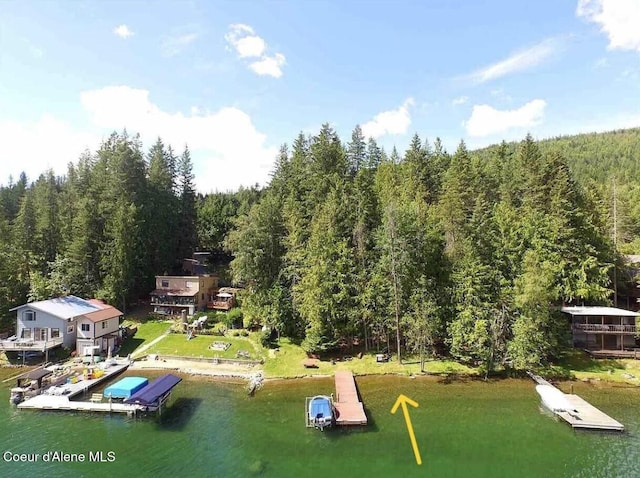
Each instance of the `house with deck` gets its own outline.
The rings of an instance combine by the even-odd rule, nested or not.
[[[77,329],[76,350],[78,355],[91,355],[93,348],[93,353],[106,354],[109,350],[113,350],[119,338],[119,325],[123,316],[122,312],[114,307],[92,298],[89,302],[99,307],[101,309],[91,312],[85,313],[77,318]]]
[[[166,315],[181,315],[184,310],[188,316],[192,316],[195,312],[205,310],[210,297],[216,293],[218,289],[218,277],[214,275],[201,275],[199,276],[156,276],[156,287],[150,294],[154,313]]]
[[[574,347],[582,348],[595,357],[627,357],[640,358],[640,345],[638,341],[638,330],[637,321],[640,313],[612,307],[587,306],[562,307],[561,311],[570,317],[573,343]]]
[[[110,341],[110,334],[118,332],[120,319],[122,315],[120,311],[95,299],[87,300],[70,295],[42,301],[32,302],[10,309],[16,312],[16,335],[0,342],[0,351],[11,352],[44,352],[48,357],[48,351],[61,345],[83,354],[83,347],[99,345],[99,351],[106,351],[115,341]]]

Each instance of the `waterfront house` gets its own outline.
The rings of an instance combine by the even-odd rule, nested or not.
[[[91,348],[93,348],[93,353],[106,353],[114,348],[119,337],[119,326],[123,313],[116,308],[98,300],[92,299],[87,301],[99,307],[101,309],[91,312],[85,313],[77,318],[77,331],[76,350],[78,355],[92,355]]]
[[[29,303],[10,309],[17,314],[16,335],[0,342],[0,350],[7,351],[31,351],[48,353],[50,349],[61,345],[82,352],[78,347],[77,340],[94,339],[90,345],[95,345],[106,335],[99,332],[103,323],[107,324],[103,328],[111,333],[115,324],[115,332],[118,332],[119,318],[123,315],[120,311],[97,300],[87,300],[70,295],[51,299]],[[98,334],[93,334],[88,331],[78,329],[87,328],[81,325],[89,322],[94,323],[98,324],[99,330]]]
[[[181,315],[184,310],[188,316],[191,316],[197,311],[205,310],[208,300],[218,290],[218,278],[214,275],[203,275],[199,276],[156,276],[156,289],[151,292],[151,304],[154,309],[154,313],[166,315]]]
[[[572,333],[573,345],[586,350],[592,355],[598,357],[640,357],[640,348],[636,338],[638,333],[637,320],[639,313],[628,310],[611,307],[578,306],[562,307],[562,311],[570,316]]]

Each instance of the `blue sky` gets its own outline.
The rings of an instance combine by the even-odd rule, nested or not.
[[[529,131],[537,138],[640,126],[640,0],[509,0],[291,1],[59,2],[43,1],[3,1],[0,16],[0,182],[24,170],[32,181],[49,166],[61,175],[86,147],[95,151],[104,137],[114,130],[140,133],[146,148],[159,136],[179,151],[188,143],[194,160],[198,189],[203,192],[266,182],[279,146],[292,141],[300,131],[313,134],[328,121],[347,142],[356,123],[389,151],[394,145],[404,152],[414,132],[432,141],[438,136],[452,152],[462,138],[473,148],[505,140],[520,139]]]

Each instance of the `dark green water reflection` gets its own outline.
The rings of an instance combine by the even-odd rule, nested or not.
[[[333,380],[328,378],[266,383],[254,398],[247,397],[243,385],[186,378],[176,389],[169,410],[159,419],[131,419],[121,416],[51,412],[18,411],[8,405],[9,383],[0,387],[0,451],[39,454],[57,450],[68,453],[115,452],[114,463],[8,463],[0,459],[0,476],[95,477],[183,477],[404,477],[640,477],[640,389],[574,384],[574,391],[627,426],[625,434],[578,432],[542,412],[533,382],[524,380],[444,382],[432,379],[411,379],[400,377],[361,377],[357,382],[372,424],[366,430],[332,430],[322,433],[304,427],[304,397],[333,392]],[[389,412],[400,392],[420,403],[410,413],[424,464],[417,467],[402,415]]]

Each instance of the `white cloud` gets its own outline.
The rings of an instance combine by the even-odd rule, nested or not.
[[[523,50],[519,50],[507,58],[491,65],[482,68],[466,76],[466,78],[474,83],[482,83],[493,80],[507,75],[534,67],[546,60],[559,48],[559,39],[549,38],[529,48]]]
[[[198,38],[198,34],[193,32],[177,36],[173,36],[166,38],[163,42],[162,46],[163,54],[166,56],[174,56],[181,52],[185,47],[194,41]]]
[[[122,24],[113,29],[113,33],[119,37],[125,39],[126,39],[134,35],[134,32],[130,30],[128,26],[126,24]]]
[[[498,110],[488,105],[474,105],[470,118],[463,124],[468,134],[473,137],[481,137],[504,132],[514,128],[529,128],[538,125],[542,122],[546,105],[546,101],[539,99],[535,99],[525,104],[519,108],[511,110]]]
[[[67,123],[49,114],[43,114],[38,120],[29,122],[0,121],[0,170],[3,174],[0,178],[0,183],[4,183],[10,174],[16,179],[23,170],[30,181],[35,180],[42,173],[51,167],[58,175],[66,174],[68,162],[75,162],[86,148],[96,149],[100,140],[100,135],[78,130]]]
[[[81,103],[94,125],[105,131],[126,129],[131,132],[138,132],[148,147],[158,136],[180,152],[186,143],[191,150],[198,189],[204,191],[234,189],[241,185],[263,184],[267,181],[277,153],[276,147],[266,145],[266,136],[255,129],[250,116],[236,107],[225,107],[215,112],[206,112],[192,109],[190,115],[186,116],[180,112],[166,112],[150,101],[148,90],[119,86],[84,92],[81,96]]]
[[[236,189],[241,185],[266,184],[278,151],[277,147],[268,145],[266,135],[258,131],[247,114],[238,108],[225,107],[213,112],[192,106],[188,114],[165,111],[151,101],[147,90],[118,86],[83,92],[80,96],[81,113],[86,115],[79,120],[82,128],[47,113],[32,122],[0,121],[0,183],[6,183],[10,174],[16,179],[23,170],[31,181],[50,167],[58,175],[66,174],[68,162],[76,162],[84,150],[96,151],[101,141],[113,131],[122,131],[125,127],[130,134],[140,133],[146,149],[160,137],[180,154],[187,143],[192,155],[197,188],[201,192]]]
[[[228,44],[229,49],[236,52],[238,58],[245,59],[260,58],[247,64],[248,68],[260,76],[270,76],[277,78],[282,77],[282,68],[286,63],[286,57],[281,53],[276,53],[272,55],[266,55],[267,43],[260,36],[256,35],[254,30],[251,26],[244,24],[231,24],[225,38]]]
[[[384,111],[375,115],[373,119],[365,123],[361,127],[362,131],[365,137],[378,138],[387,134],[405,134],[411,123],[411,118],[409,109],[414,103],[413,98],[407,98],[400,107],[394,110]]]
[[[579,0],[576,10],[576,15],[585,18],[589,21],[600,25],[600,30],[609,36],[609,49],[633,50],[640,52],[640,2],[637,0]]]
[[[460,96],[460,97],[453,99],[452,102],[453,105],[460,105],[464,104],[468,101],[469,97],[467,96]]]
[[[250,69],[260,76],[271,76],[275,78],[278,78],[282,76],[282,70],[281,68],[286,62],[284,55],[277,53],[273,57],[263,56],[261,60],[253,62],[248,65]]]

